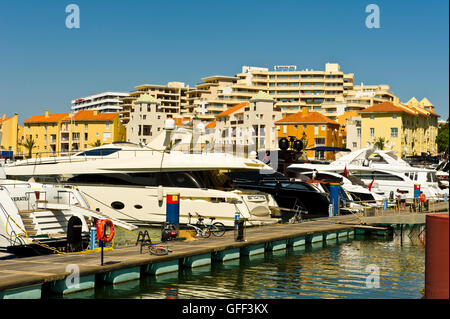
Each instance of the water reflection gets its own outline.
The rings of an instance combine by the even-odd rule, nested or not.
[[[418,235],[422,229],[403,231],[402,238],[396,232],[393,238],[383,239],[352,239],[344,237],[329,241],[251,256],[246,256],[223,263],[214,263],[208,266],[191,269],[182,269],[177,273],[155,276],[145,276],[141,278],[139,287],[135,286],[111,291],[96,291],[95,298],[180,298],[184,299],[207,298],[355,298],[422,298],[420,290],[424,285],[424,246]],[[366,281],[369,274],[366,268],[372,264],[379,268],[380,288],[366,288]]]

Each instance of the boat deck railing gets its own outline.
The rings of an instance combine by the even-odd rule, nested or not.
[[[90,150],[82,151],[85,153],[81,153],[81,150],[73,151],[45,152],[40,152],[32,153],[30,158],[23,159],[12,163],[12,165],[18,166],[22,166],[68,162],[78,162],[102,159],[109,159],[132,158],[145,157],[149,155],[153,155],[166,153],[170,153],[192,155],[202,155],[231,156],[241,158],[255,159],[255,154],[251,154],[253,150],[246,145],[229,145],[220,145],[220,147],[192,147],[188,145],[179,145],[174,149],[159,150],[157,149],[151,149],[145,146],[141,149],[120,149],[119,151],[113,152],[109,149],[104,150],[100,149],[95,150],[95,155],[85,154]],[[113,143],[110,148],[114,148]]]

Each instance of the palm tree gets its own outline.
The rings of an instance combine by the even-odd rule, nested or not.
[[[94,143],[90,143],[91,146],[94,147],[98,147],[102,145],[102,143],[100,139],[97,139]]]
[[[383,150],[385,146],[388,141],[388,140],[383,137],[380,137],[375,140],[374,147],[378,149]]]
[[[28,150],[28,155],[30,159],[32,156],[32,149],[36,147],[36,143],[32,137],[31,134],[30,137],[29,135],[24,143],[22,143],[22,146],[24,146],[24,148]]]

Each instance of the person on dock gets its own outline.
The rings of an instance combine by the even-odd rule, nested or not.
[[[406,193],[403,191],[401,191],[400,194],[400,204],[401,210],[406,210]]]
[[[419,201],[419,211],[420,213],[425,206],[426,200],[426,195],[422,192],[420,192]]]
[[[399,189],[397,189],[395,195],[395,199],[396,203],[395,208],[396,211],[399,211],[400,207],[401,193]]]

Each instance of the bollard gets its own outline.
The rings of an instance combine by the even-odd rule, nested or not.
[[[104,244],[102,240],[99,240],[99,245],[101,248],[101,266],[103,266],[104,262]]]
[[[236,213],[235,216],[235,241],[244,241],[244,228],[245,218],[240,218],[239,213]]]
[[[96,228],[91,228],[90,233],[90,250],[95,250],[93,249],[97,248],[96,243]]]
[[[420,195],[420,191],[421,187],[420,184],[414,184],[414,199],[420,200],[419,199]]]
[[[172,223],[177,229],[179,225],[179,220],[180,198],[180,194],[178,193],[169,193],[168,195],[167,193],[166,214],[166,222]]]
[[[340,184],[336,183],[330,183],[330,202],[333,206],[333,214],[334,216],[338,216],[339,215],[340,207]]]

